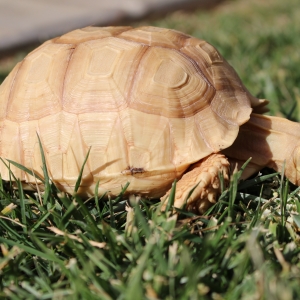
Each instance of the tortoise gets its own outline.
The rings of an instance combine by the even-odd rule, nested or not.
[[[226,184],[230,176],[230,165],[240,164],[252,156],[252,160],[244,173],[244,178],[267,165],[280,171],[286,159],[285,174],[294,184],[300,184],[299,168],[299,124],[281,118],[262,115],[267,109],[268,100],[258,99],[250,94],[234,70],[213,46],[204,41],[174,30],[154,27],[143,27],[135,28],[127,27],[91,27],[75,30],[46,42],[32,52],[21,62],[16,65],[0,87],[1,138],[0,157],[4,159],[0,167],[1,177],[7,181],[10,177],[9,171],[3,162],[7,159],[21,164],[42,177],[42,162],[38,138],[40,138],[51,179],[61,191],[72,193],[81,168],[89,152],[78,194],[87,197],[94,195],[96,183],[100,182],[98,193],[114,196],[118,195],[124,185],[129,182],[126,194],[139,194],[146,197],[166,199],[173,181],[178,178],[175,207],[181,207],[192,187],[198,185],[187,202],[187,208],[201,214],[217,200],[220,189],[218,173],[222,171]],[[34,186],[37,179],[11,164],[12,173],[27,186]]]

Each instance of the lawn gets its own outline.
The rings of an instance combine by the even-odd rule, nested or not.
[[[44,193],[25,192],[20,184],[14,190],[9,182],[0,181],[0,279],[0,299],[7,299],[173,299],[272,299],[300,299],[300,241],[299,237],[300,219],[299,190],[278,174],[274,174],[272,170],[265,169],[258,176],[237,184],[241,171],[233,176],[230,187],[223,191],[218,203],[203,216],[182,212],[178,215],[171,211],[160,213],[159,204],[131,197],[129,201],[121,195],[117,198],[104,203],[99,196],[88,200],[61,193],[46,180]],[[176,29],[206,40],[215,46],[234,67],[252,94],[270,100],[270,114],[282,116],[299,121],[300,81],[300,9],[299,0],[289,0],[289,5],[279,0],[228,1],[212,11],[177,12],[159,20],[141,22],[133,25],[149,24]],[[23,57],[24,52],[0,61],[0,81],[16,62]],[[48,176],[45,164],[44,177]]]

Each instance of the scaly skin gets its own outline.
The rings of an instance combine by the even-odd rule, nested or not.
[[[198,214],[202,214],[217,201],[220,193],[220,189],[219,172],[223,173],[224,182],[226,186],[229,181],[230,173],[229,169],[230,165],[224,154],[212,154],[199,162],[191,166],[178,182],[176,186],[176,192],[174,204],[175,207],[180,208],[184,205],[185,201],[187,201],[186,209],[194,212]],[[165,208],[170,191],[170,189],[165,196],[160,199],[165,202],[163,206]],[[196,185],[196,187],[190,197],[187,199],[189,193]]]
[[[284,165],[284,174],[293,184],[300,185],[300,124],[281,118],[255,114],[251,114],[251,118],[248,122],[241,126],[238,136],[232,146],[222,151],[229,159],[231,163],[238,162],[240,167],[249,157],[253,157],[249,165],[242,176],[243,180],[264,167],[270,167],[277,171],[281,172]]]

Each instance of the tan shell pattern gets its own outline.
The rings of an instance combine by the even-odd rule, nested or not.
[[[20,163],[40,174],[42,163],[37,136],[38,132],[45,153],[48,170],[52,179],[60,189],[72,193],[79,171],[90,148],[90,152],[80,190],[81,194],[92,196],[96,182],[100,180],[99,193],[109,191],[113,195],[118,194],[127,181],[131,182],[127,191],[157,197],[162,196],[170,186],[174,179],[180,177],[189,165],[212,153],[230,146],[237,136],[239,125],[247,121],[251,112],[251,97],[232,68],[212,46],[206,42],[173,30],[150,27],[133,28],[129,27],[109,27],[103,28],[87,27],[48,41],[32,52],[16,66],[0,87],[0,120],[1,132],[0,156]],[[11,165],[12,172],[23,181],[35,183],[34,178]],[[9,179],[9,172],[2,162],[0,168],[2,178]]]

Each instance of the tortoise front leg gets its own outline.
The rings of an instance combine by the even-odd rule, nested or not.
[[[226,186],[228,185],[230,174],[230,165],[226,157],[222,154],[213,154],[197,163],[193,164],[177,183],[174,206],[178,208],[183,207],[184,203],[187,202],[186,209],[192,211],[198,214],[202,214],[217,201],[221,191],[221,186],[219,178],[219,172],[223,173],[224,181]],[[170,189],[161,199],[164,203],[163,208],[166,206],[170,192]],[[193,188],[195,188],[189,198],[188,195]]]

